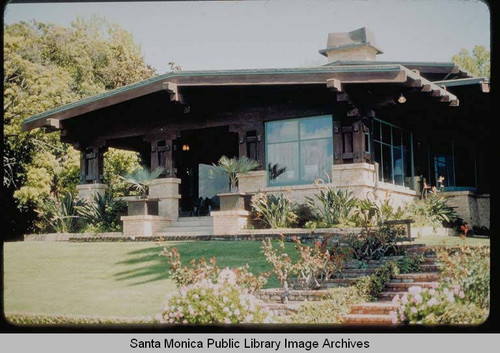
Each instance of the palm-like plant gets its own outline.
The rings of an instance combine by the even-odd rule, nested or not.
[[[126,204],[123,200],[115,200],[111,194],[101,195],[95,193],[92,202],[87,202],[83,205],[76,206],[78,212],[87,223],[102,231],[111,231],[119,229],[119,215],[126,210]]]
[[[213,164],[216,169],[223,174],[227,174],[229,177],[230,186],[230,191],[233,192],[237,191],[237,184],[238,178],[237,174],[245,174],[257,168],[260,164],[256,161],[248,158],[249,157],[244,156],[240,158],[229,158],[223,155],[219,160],[217,165]]]
[[[152,185],[153,181],[157,179],[166,169],[160,166],[151,171],[146,168],[139,169],[130,174],[125,175],[120,177],[127,183],[131,184],[131,186],[141,194],[141,198],[147,198],[150,186]]]
[[[44,203],[42,208],[37,211],[43,223],[53,230],[59,233],[68,233],[76,231],[79,218],[77,210],[79,206],[83,205],[83,200],[75,198],[71,192],[65,192],[60,195],[51,197]]]

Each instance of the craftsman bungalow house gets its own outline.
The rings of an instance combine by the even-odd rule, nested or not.
[[[151,234],[157,232],[165,232],[184,221],[200,198],[214,199],[218,193],[227,192],[227,183],[210,167],[222,156],[247,156],[258,161],[261,168],[239,178],[239,192],[288,192],[300,202],[307,195],[316,191],[315,180],[320,178],[340,187],[348,187],[360,197],[390,195],[395,204],[401,204],[418,196],[424,183],[436,186],[438,177],[443,176],[446,194],[468,224],[489,227],[489,180],[487,176],[486,146],[481,143],[488,130],[489,84],[484,78],[475,78],[451,62],[399,62],[375,61],[380,53],[369,30],[362,28],[348,33],[329,33],[326,48],[319,51],[329,62],[323,66],[300,68],[198,71],[175,71],[54,109],[26,120],[23,125],[26,130],[43,127],[48,131],[60,130],[62,141],[70,143],[81,151],[81,176],[80,195],[86,197],[93,192],[103,192],[107,186],[103,184],[103,155],[109,147],[140,152],[149,168],[166,167],[165,175],[151,189],[150,196],[159,199],[159,215],[124,217],[125,233]],[[200,232],[222,234],[236,232],[244,227],[248,214],[245,210],[218,211],[214,208],[211,217],[199,220]]]

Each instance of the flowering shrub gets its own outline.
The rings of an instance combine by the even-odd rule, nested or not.
[[[197,261],[192,259],[189,266],[182,266],[179,251],[175,248],[169,249],[165,248],[161,255],[167,257],[170,267],[169,273],[171,279],[173,279],[178,286],[187,286],[199,282],[203,280],[207,280],[215,284],[223,272],[227,275],[230,271],[235,279],[235,283],[240,287],[248,289],[249,292],[255,292],[264,286],[267,282],[270,273],[261,273],[256,275],[249,271],[249,264],[231,270],[227,269],[221,270],[217,265],[215,257],[210,258],[208,262],[203,257]]]
[[[168,296],[162,313],[158,317],[159,323],[204,324],[226,324],[249,323],[268,323],[273,322],[273,318],[270,312],[261,306],[260,301],[253,296],[246,288],[242,288],[236,284],[236,276],[232,270],[222,270],[216,283],[205,279],[201,281],[181,288],[179,292],[173,293]]]
[[[398,305],[397,316],[398,320],[405,323],[420,324],[444,324],[448,323],[445,314],[449,310],[450,304],[460,301],[465,297],[465,293],[457,286],[451,287],[445,284],[436,285],[431,288],[423,288],[419,286],[410,287],[407,293],[400,297],[396,296],[393,301]]]
[[[441,275],[444,281],[453,285],[460,286],[464,290],[467,301],[475,304],[483,309],[488,309],[490,300],[490,248],[485,246],[480,247],[476,246],[459,246],[461,247],[443,249],[438,252],[438,258],[443,263]]]

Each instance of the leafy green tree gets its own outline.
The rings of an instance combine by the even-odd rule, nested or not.
[[[473,49],[471,54],[467,49],[463,49],[456,55],[452,57],[452,61],[459,66],[472,74],[477,77],[483,77],[490,78],[490,64],[491,58],[490,53],[484,46],[480,45],[476,45]]]
[[[89,20],[78,18],[67,27],[37,22],[22,22],[4,26],[4,175],[3,182],[14,233],[23,233],[33,224],[35,212],[46,199],[56,192],[74,191],[79,179],[79,152],[69,145],[60,142],[58,132],[47,133],[41,128],[22,132],[22,123],[26,118],[74,101],[148,78],[155,74],[155,70],[145,63],[140,47],[134,41],[132,35],[117,25],[107,22],[104,18],[93,17]],[[108,158],[105,173],[108,180],[116,179],[115,171],[121,174],[121,167],[127,171],[139,167],[138,156],[128,152],[116,151]]]

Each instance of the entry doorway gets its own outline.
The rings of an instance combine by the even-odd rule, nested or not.
[[[201,216],[208,215],[210,211],[219,209],[219,199],[216,194],[229,191],[229,183],[227,175],[221,175],[212,165],[217,163],[220,158],[224,155],[230,158],[239,156],[238,134],[229,132],[229,126],[188,130],[182,131],[180,137],[175,140],[174,159],[177,171],[177,177],[181,179],[180,192],[181,196],[180,203],[180,216]]]

